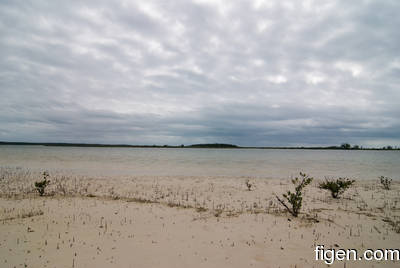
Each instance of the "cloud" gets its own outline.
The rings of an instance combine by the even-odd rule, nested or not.
[[[400,20],[396,13],[400,6],[398,1],[183,1],[64,1],[50,2],[17,0],[0,2],[0,140],[153,144],[186,144],[202,142],[228,142],[243,145],[328,145],[346,142],[378,146],[390,144],[400,146],[400,127],[399,52],[400,38],[397,33]]]

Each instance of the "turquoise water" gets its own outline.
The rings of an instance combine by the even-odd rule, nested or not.
[[[336,176],[345,176],[360,179],[377,179],[381,174],[396,179],[400,179],[400,151],[358,151],[326,150],[285,150],[275,149],[271,150],[249,149],[182,149],[160,148],[93,148],[71,147],[21,146],[0,146],[0,166],[17,167],[52,171],[56,170],[79,174],[97,176],[130,175],[169,176],[177,175],[192,176],[249,176],[283,178],[297,175],[299,171],[303,171],[315,177]]]

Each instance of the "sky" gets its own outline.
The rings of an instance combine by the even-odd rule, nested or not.
[[[366,146],[400,145],[400,1],[396,0],[316,0],[224,1],[220,0],[128,1],[123,0],[107,1],[100,0],[86,1],[0,0],[0,141],[109,143],[116,144],[159,144],[230,143],[245,146],[312,146],[339,145],[344,142]]]

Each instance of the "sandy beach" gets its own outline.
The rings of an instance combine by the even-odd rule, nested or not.
[[[363,268],[400,267],[400,1],[342,0],[256,0],[248,1],[212,0],[148,1],[130,0],[98,1],[0,0],[0,268]]]
[[[393,181],[391,190],[384,190],[378,181],[359,181],[338,199],[333,199],[328,192],[317,187],[319,180],[315,179],[305,190],[302,210],[298,218],[291,216],[277,201],[275,195],[281,196],[285,192],[294,188],[290,181],[267,178],[229,177],[83,177],[60,174],[50,174],[51,183],[46,190],[46,196],[39,197],[32,184],[41,174],[22,169],[3,169],[1,181],[0,220],[0,261],[2,267],[328,267],[324,261],[315,259],[315,245],[323,245],[327,248],[346,249],[357,249],[360,253],[367,249],[398,249],[400,238],[400,184]],[[334,261],[331,267],[398,267],[398,261],[354,261]],[[246,186],[246,179],[254,185],[250,191]]]

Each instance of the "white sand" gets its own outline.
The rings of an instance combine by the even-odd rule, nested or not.
[[[16,172],[1,180],[0,219],[0,267],[96,267],[328,267],[323,261],[315,261],[315,245],[323,245],[327,248],[356,248],[361,253],[366,249],[400,248],[400,223],[400,183],[394,182],[390,191],[383,190],[377,181],[358,182],[338,200],[332,199],[328,193],[318,188],[316,180],[305,189],[302,214],[295,219],[277,203],[274,194],[280,195],[293,187],[289,181],[263,178],[248,178],[255,186],[251,192],[246,189],[245,178],[217,177],[159,177],[91,178],[61,178],[60,174],[51,177],[52,183],[46,190],[53,196],[40,197],[33,191],[32,184],[38,174],[21,174]],[[400,262],[337,261],[330,267],[399,267]]]

